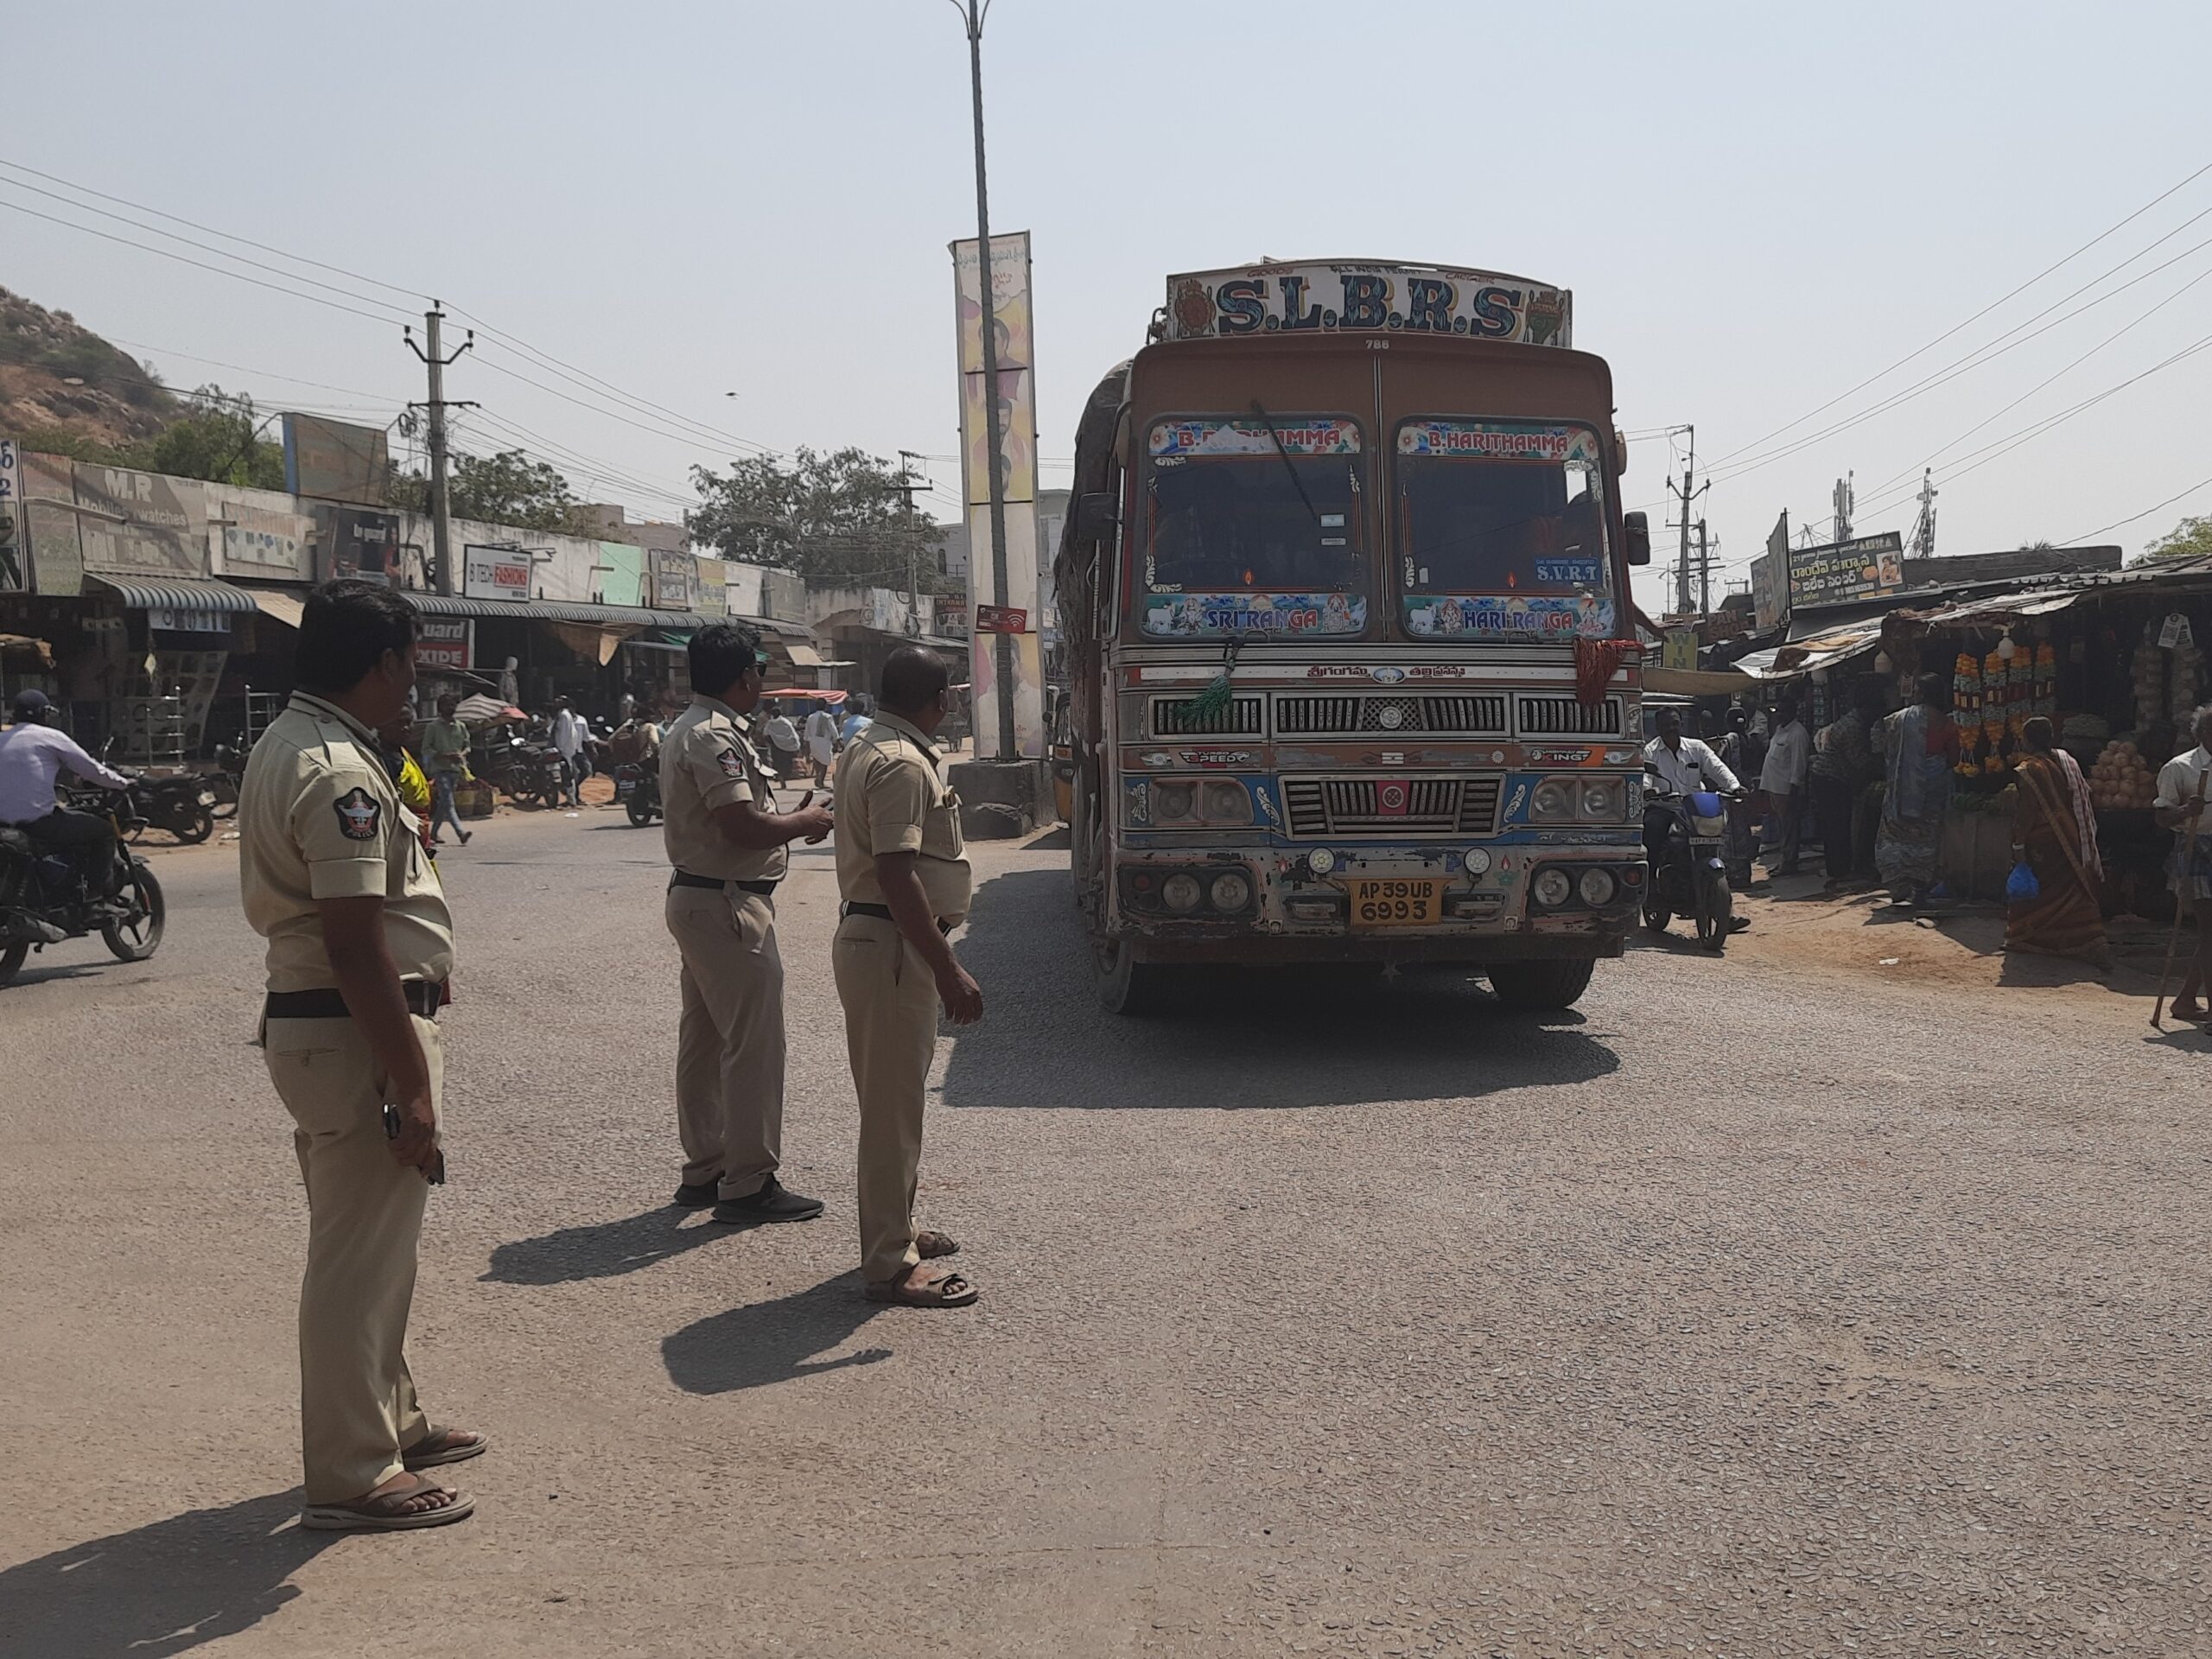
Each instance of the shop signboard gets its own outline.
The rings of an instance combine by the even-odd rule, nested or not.
[[[1751,575],[1756,627],[1764,632],[1777,626],[1789,613],[1789,529],[1787,509],[1782,511],[1767,540],[1765,554],[1751,562]]]
[[[319,508],[316,517],[320,531],[316,566],[322,580],[352,579],[388,583],[395,582],[401,556],[401,522],[397,515],[348,507]]]
[[[692,608],[693,588],[697,580],[696,561],[690,554],[652,549],[649,552],[650,578],[648,607],[683,612]]]
[[[1662,666],[1669,671],[1694,671],[1697,669],[1699,642],[1698,632],[1694,627],[1669,629],[1664,636],[1662,650]]]
[[[288,411],[281,418],[286,490],[293,494],[372,506],[386,505],[391,472],[385,429],[356,425]]]
[[[1411,332],[1563,347],[1571,344],[1571,292],[1515,276],[1463,269],[1357,263],[1270,264],[1172,276],[1167,279],[1166,338],[1170,340],[1344,331]]]
[[[511,601],[525,601],[531,598],[532,562],[526,551],[513,548],[472,544],[464,545],[464,596]]]
[[[206,487],[199,482],[138,471],[78,462],[72,467],[73,493],[78,507],[84,569],[108,574],[196,577],[206,572],[207,524]]]
[[[1788,554],[1788,598],[1790,609],[1870,599],[1904,586],[1902,535],[1892,531],[1839,543],[1790,550]]]
[[[423,616],[416,620],[416,663],[419,670],[453,671],[469,670],[473,663],[473,619]]]
[[[147,625],[151,629],[164,631],[227,634],[229,631],[229,615],[224,612],[188,607],[152,607],[144,611]]]
[[[211,555],[214,575],[301,582],[313,581],[315,523],[311,516],[298,512],[293,497],[277,493],[212,485],[207,490]]]
[[[32,590],[47,596],[75,597],[83,593],[83,569],[79,518],[73,507],[73,463],[65,459],[18,451],[20,534],[28,556],[24,570]]]
[[[969,631],[969,601],[966,596],[938,595],[935,604],[936,629],[940,634],[955,637],[966,637]]]
[[[0,592],[28,592],[29,571],[27,539],[22,525],[21,467],[15,440],[0,436]]]
[[[694,555],[694,563],[697,575],[697,592],[691,609],[715,618],[728,614],[728,573],[726,562],[720,559]]]
[[[644,606],[643,550],[632,544],[598,542],[594,590],[596,602],[612,606],[636,607]]]
[[[979,605],[976,609],[974,629],[977,635],[1006,633],[1019,634],[1028,632],[1028,613],[1019,607]]]

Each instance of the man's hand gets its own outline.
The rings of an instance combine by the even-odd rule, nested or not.
[[[817,844],[828,837],[834,829],[835,820],[832,811],[828,807],[811,806],[804,807],[788,816],[788,821],[807,844]]]
[[[416,1168],[428,1178],[437,1154],[435,1141],[436,1119],[430,1092],[425,1088],[395,1105],[397,1120],[397,1135],[388,1142],[394,1159],[404,1166]]]
[[[983,999],[979,985],[956,959],[938,971],[935,976],[938,991],[950,1024],[967,1027],[979,1022],[983,1014]]]

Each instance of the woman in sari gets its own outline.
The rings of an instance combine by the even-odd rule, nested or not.
[[[2017,858],[2024,858],[2036,876],[2040,891],[2035,899],[2014,902],[2008,910],[2005,950],[2075,958],[2102,967],[2112,965],[2099,902],[2102,874],[2087,783],[2072,756],[2056,747],[2051,721],[2039,716],[2026,721],[2014,767],[2018,794],[2013,836]]]
[[[1936,880],[1936,865],[1950,794],[1950,772],[1959,753],[1959,735],[1948,713],[1949,685],[1941,674],[1922,674],[1917,683],[1918,702],[1882,721],[1881,738],[1886,781],[1875,851],[1878,872],[1897,904],[1911,906],[1929,895]]]

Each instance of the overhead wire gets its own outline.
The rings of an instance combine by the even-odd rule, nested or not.
[[[2058,544],[2063,547],[2076,545],[2160,511],[2212,485],[2212,476],[2208,476],[2162,501],[2128,517],[2075,537]]]

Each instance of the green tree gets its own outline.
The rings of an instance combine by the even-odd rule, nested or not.
[[[703,504],[686,515],[692,537],[727,556],[788,569],[805,577],[865,585],[904,586],[912,568],[923,591],[938,592],[944,586],[939,569],[943,529],[914,505],[902,474],[890,463],[850,447],[829,454],[801,447],[787,464],[766,456],[734,460],[725,473],[694,467],[691,478]]]
[[[281,490],[285,486],[282,445],[261,435],[267,421],[258,418],[251,398],[242,394],[231,397],[212,384],[192,395],[197,409],[163,428],[156,436],[124,447],[124,464],[146,471],[245,487]]]
[[[456,455],[448,477],[448,510],[452,517],[512,527],[555,532],[588,534],[577,498],[562,473],[518,449],[498,453],[487,457]],[[421,474],[396,474],[391,493],[395,504],[418,512],[429,510],[429,483]]]
[[[2144,556],[2145,562],[2163,562],[2212,556],[2212,515],[2185,518],[2168,534],[2148,545]]]

